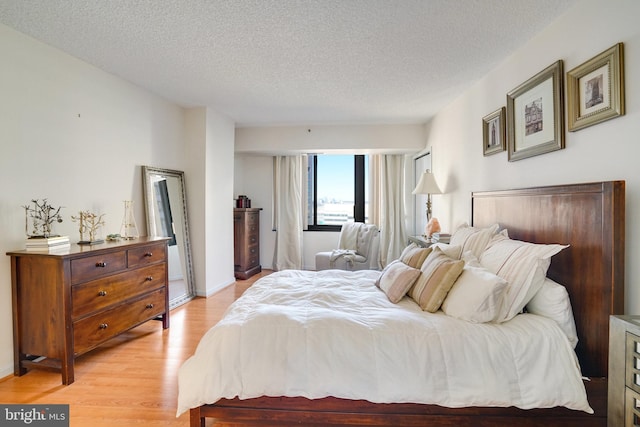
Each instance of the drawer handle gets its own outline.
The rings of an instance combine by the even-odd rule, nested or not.
[[[97,262],[96,264],[96,268],[97,267],[103,268],[107,266],[107,263],[105,262]]]
[[[108,324],[106,323],[102,323],[99,325],[99,329],[104,330],[108,328]]]
[[[153,255],[153,253],[152,252],[148,252],[143,255],[146,257],[152,257]]]
[[[149,276],[144,280],[149,281],[153,281],[153,277],[151,276]]]
[[[150,309],[154,308],[154,304],[150,303],[146,305],[147,310],[148,309]]]
[[[99,296],[103,297],[107,295],[107,292],[103,290],[102,290],[98,292],[98,296]]]

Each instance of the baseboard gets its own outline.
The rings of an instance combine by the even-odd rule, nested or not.
[[[2,381],[6,379],[14,374],[13,368],[13,364],[0,368],[0,381]]]
[[[204,297],[207,298],[220,291],[228,286],[232,284],[236,281],[234,277],[225,282],[220,283],[214,287],[206,289],[206,292],[196,291],[196,296],[200,297]]]

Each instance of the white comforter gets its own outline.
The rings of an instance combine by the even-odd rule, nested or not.
[[[261,278],[231,306],[222,320],[204,335],[194,355],[183,364],[179,372],[178,415],[191,408],[214,402],[221,398],[252,398],[262,396],[302,396],[313,399],[331,396],[349,399],[362,399],[377,403],[404,402],[435,404],[448,407],[485,406],[530,408],[562,406],[591,413],[576,356],[565,335],[553,321],[536,315],[522,314],[503,324],[472,324],[440,313],[425,313],[409,297],[394,305],[373,283],[380,272],[370,271],[349,272],[334,270],[316,272],[287,270]]]

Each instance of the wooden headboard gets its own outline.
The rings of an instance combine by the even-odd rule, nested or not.
[[[512,190],[472,192],[472,225],[482,227],[498,223],[501,229],[507,228],[510,238],[536,243],[551,243],[570,244],[569,248],[554,256],[547,276],[567,287],[574,313],[579,341],[576,350],[584,376],[606,378],[608,366],[608,341],[609,315],[624,313],[625,181],[594,182],[593,183],[551,186]]]

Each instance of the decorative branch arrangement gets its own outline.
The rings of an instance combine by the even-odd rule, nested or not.
[[[105,223],[103,219],[105,214],[98,215],[89,211],[79,211],[79,216],[71,216],[72,221],[79,222],[80,241],[77,244],[88,244],[102,242],[102,239],[96,239],[98,231]],[[88,240],[84,237],[88,232]]]
[[[56,208],[51,205],[46,198],[44,199],[32,199],[31,201],[32,205],[26,205],[22,206],[25,210],[25,232],[28,238],[47,238],[52,237],[52,224],[55,222],[61,223],[63,220],[60,214],[61,207]],[[29,219],[31,219],[32,228],[31,233],[29,230]]]

